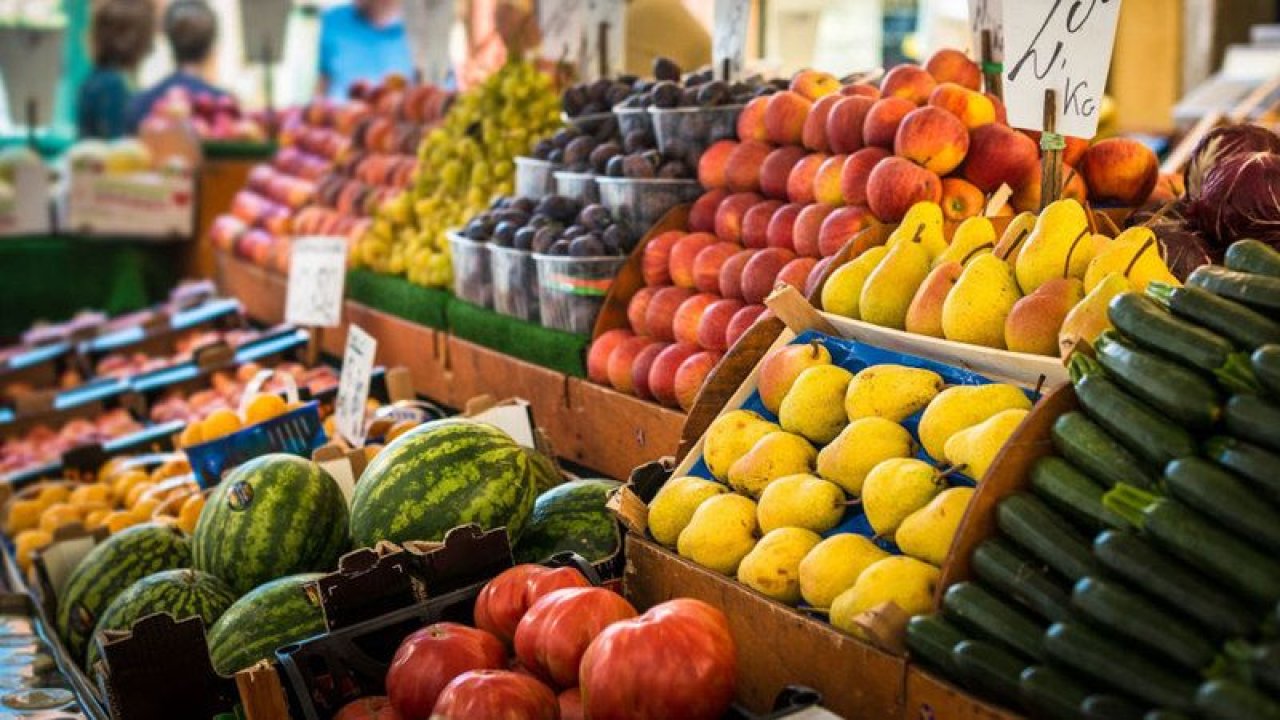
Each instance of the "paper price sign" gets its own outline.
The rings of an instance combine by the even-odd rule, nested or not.
[[[364,440],[365,428],[365,412],[377,343],[376,339],[352,323],[348,329],[336,405],[336,426],[339,433],[354,446],[361,446]]]
[[[282,55],[287,21],[292,8],[292,0],[240,0],[240,11],[245,60],[250,63],[278,63]]]
[[[291,254],[285,317],[287,322],[305,326],[332,327],[339,325],[341,319],[347,250],[346,239],[339,237],[300,237],[294,241]]]
[[[720,77],[725,73],[726,64],[728,71],[726,80],[736,80],[741,74],[745,65],[747,36],[750,16],[750,0],[716,0],[715,7],[713,45],[713,67],[716,77]]]
[[[972,57],[980,57],[982,49],[982,35],[983,31],[989,31],[991,36],[991,56],[989,60],[993,62],[1001,62],[1003,58],[1003,21],[1002,0],[968,0],[970,26],[972,37]]]
[[[1004,41],[1004,98],[1011,126],[1043,131],[1046,90],[1056,92],[1056,133],[1090,139],[1095,135],[1113,47],[1121,0],[1018,0],[1005,3],[1003,9]]]
[[[585,42],[585,0],[542,0],[538,5],[538,21],[542,36],[542,55],[544,59],[557,62],[562,61],[577,67],[583,55]]]
[[[603,77],[621,72],[625,61],[625,0],[585,0],[587,21],[586,34],[586,54],[584,59],[589,67],[588,77]],[[604,43],[603,52],[606,67],[602,70],[600,64],[602,52],[602,34]]]
[[[445,82],[451,68],[449,44],[454,18],[454,6],[452,0],[406,0],[403,9],[404,21],[415,65],[424,82],[438,85]]]

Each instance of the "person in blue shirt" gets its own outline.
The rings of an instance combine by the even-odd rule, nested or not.
[[[77,124],[80,138],[115,139],[127,133],[127,107],[132,90],[131,75],[145,56],[151,51],[153,42],[155,9],[151,0],[107,0],[95,9],[91,23],[93,67],[78,90],[77,109]]]
[[[154,104],[174,87],[183,88],[192,99],[203,94],[214,97],[226,96],[226,92],[206,82],[200,74],[211,53],[217,37],[217,17],[204,0],[175,0],[166,9],[163,22],[164,33],[171,48],[176,70],[152,87],[136,95],[129,103],[127,117],[129,132],[136,133],[141,122],[146,118]]]
[[[329,9],[322,15],[319,46],[319,75],[317,95],[340,101],[346,98],[351,85],[359,80],[373,84],[393,72],[413,79],[414,68],[401,14],[400,0],[355,0]]]

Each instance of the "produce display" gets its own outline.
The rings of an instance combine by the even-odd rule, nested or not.
[[[262,336],[259,331],[248,329],[226,330],[194,329],[174,339],[175,353],[167,357],[155,357],[145,353],[121,351],[109,353],[97,361],[93,369],[93,376],[100,377],[125,378],[174,366],[190,361],[198,349],[221,341],[233,349]]]
[[[104,442],[140,431],[145,427],[124,408],[113,408],[92,419],[80,418],[72,419],[55,429],[42,424],[37,425],[17,435],[3,438],[0,442],[0,476],[5,476],[57,460],[65,452],[81,445]]]
[[[144,133],[151,131],[167,131],[176,125],[187,125],[203,140],[254,142],[265,142],[268,138],[270,124],[265,112],[246,113],[242,111],[236,98],[231,95],[216,96],[208,93],[194,93],[182,86],[176,85],[169,88],[152,106],[147,116],[142,120],[139,130]]]

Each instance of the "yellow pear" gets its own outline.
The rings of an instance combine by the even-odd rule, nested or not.
[[[986,254],[974,259],[964,270],[943,304],[942,326],[945,337],[950,340],[1002,349],[1006,346],[1004,330],[1007,317],[1021,296],[1009,265],[994,255]]]
[[[1110,273],[1119,273],[1127,278],[1133,291],[1144,292],[1149,282],[1156,281],[1176,285],[1182,284],[1171,274],[1160,253],[1160,247],[1152,230],[1143,226],[1136,226],[1126,230],[1112,240],[1093,258],[1084,276],[1085,293],[1091,292]]]
[[[942,322],[943,307],[948,296],[963,272],[963,266],[958,261],[949,261],[935,266],[918,288],[909,306],[904,321],[904,329],[910,333],[940,338],[944,337]]]
[[[788,345],[771,352],[761,360],[757,380],[757,390],[765,407],[772,413],[777,414],[783,400],[801,373],[810,368],[822,365],[830,365],[832,361],[830,351],[820,342],[814,341],[806,344]]]
[[[1034,229],[1037,221],[1037,214],[1030,212],[1022,212],[1010,220],[994,249],[994,253],[1012,265],[1016,264],[1026,240]]]
[[[799,580],[799,566],[811,550],[820,543],[821,538],[811,530],[793,527],[784,527],[768,531],[742,560],[738,568],[737,577],[740,582],[775,600],[790,605],[797,605],[802,598]]]
[[[822,308],[827,312],[855,319],[860,319],[860,298],[863,287],[868,277],[889,251],[886,246],[876,246],[865,251],[856,258],[835,270],[824,284],[821,295]]]
[[[861,494],[866,475],[884,459],[913,457],[916,445],[909,432],[896,422],[880,417],[865,417],[852,421],[839,436],[819,452],[817,458],[817,472],[819,476],[836,484],[850,495],[857,496]]]
[[[911,206],[885,244],[891,248],[897,244],[905,242],[919,242],[928,253],[931,261],[945,251],[948,246],[944,233],[944,218],[941,206],[937,203],[926,201],[920,201]]]
[[[1131,285],[1123,274],[1116,272],[1107,275],[1074,306],[1067,314],[1058,333],[1058,345],[1060,357],[1065,361],[1077,350],[1092,347],[1093,343],[1102,332],[1112,327],[1108,312],[1109,303],[1115,296],[1131,291]]]
[[[756,544],[758,533],[755,503],[749,499],[737,494],[723,494],[708,499],[702,503],[694,513],[688,524],[678,536],[677,551],[680,555],[706,568],[728,575],[735,574],[742,559],[746,556]]]
[[[919,420],[918,435],[921,444],[930,457],[939,462],[945,461],[945,443],[956,432],[977,424],[1004,410],[1013,409],[1029,410],[1032,404],[1023,391],[1012,385],[993,383],[994,384],[953,386],[941,392],[928,406]]]
[[[995,228],[986,216],[973,216],[964,220],[954,231],[951,242],[946,249],[933,260],[932,267],[936,268],[945,263],[954,261],[963,265],[982,252],[993,249],[997,240]]]
[[[999,452],[1030,411],[1023,409],[1010,409],[999,412],[982,422],[959,431],[952,435],[945,443],[944,453],[948,462],[955,466],[964,466],[963,472],[975,480],[982,480]]]
[[[817,452],[805,438],[791,433],[779,431],[770,433],[759,439],[748,452],[733,463],[728,472],[728,481],[731,488],[756,498],[771,481],[786,476],[813,472]]]
[[[799,565],[799,584],[802,597],[810,605],[816,608],[830,608],[835,598],[855,584],[858,578],[867,567],[891,555],[865,536],[853,533],[840,533],[824,539],[808,553]]]
[[[801,372],[783,399],[778,413],[780,425],[785,431],[798,434],[819,445],[826,444],[835,438],[849,421],[842,404],[847,388],[853,377],[852,373],[836,365],[817,365]]]
[[[859,304],[860,319],[875,325],[897,329],[904,329],[907,311],[919,287],[929,273],[931,256],[920,242],[908,240],[894,245],[867,278],[862,288]]]
[[[880,536],[891,536],[907,516],[924,506],[946,487],[945,479],[938,470],[926,462],[911,458],[895,458],[885,460],[875,466],[868,474],[863,484],[862,505],[872,529]]]
[[[1005,332],[1006,348],[1011,351],[1052,356],[1057,356],[1059,331],[1068,313],[1084,298],[1083,285],[1078,278],[1055,278],[1043,284],[1032,293],[1021,298],[1014,306],[1006,319]]]
[[[1064,199],[1051,203],[1041,212],[1034,228],[1024,243],[1015,264],[1017,284],[1023,293],[1031,293],[1047,280],[1057,277],[1082,277],[1090,260],[1089,253],[1092,243],[1087,215],[1083,207],[1073,199]]]
[[[683,476],[668,480],[649,504],[648,515],[648,527],[655,540],[668,547],[674,547],[680,533],[687,525],[695,512],[702,502],[716,495],[728,492],[728,488],[718,483],[692,476]]]
[[[722,414],[710,424],[705,435],[703,447],[703,456],[708,468],[715,477],[722,480],[727,479],[729,469],[735,461],[750,450],[759,439],[770,433],[781,429],[778,425],[751,411],[745,410],[735,410]]]
[[[932,608],[933,596],[940,578],[938,568],[911,557],[900,555],[881,559],[864,570],[854,585],[839,596],[832,602],[830,618],[834,627],[859,637],[866,637],[855,621],[858,616],[887,603],[892,603],[907,615],[912,616],[928,613]]]
[[[975,492],[974,488],[962,487],[953,487],[942,492],[924,507],[904,519],[895,534],[895,543],[904,554],[940,567],[946,558],[962,519]]]
[[[849,384],[844,400],[844,409],[850,421],[866,417],[880,417],[896,422],[900,422],[928,405],[944,386],[943,378],[933,371],[894,364],[871,365],[858,372]]]
[[[779,478],[768,484],[759,497],[757,508],[757,519],[762,532],[767,533],[780,527],[798,527],[821,533],[831,529],[840,523],[846,511],[846,497],[838,485],[810,474],[799,474]]]

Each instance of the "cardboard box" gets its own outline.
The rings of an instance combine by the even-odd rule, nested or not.
[[[186,170],[176,170],[163,173],[149,172],[112,175],[93,168],[76,168],[71,171],[65,210],[65,226],[68,231],[88,235],[128,236],[183,241],[191,239],[194,227],[196,186],[193,173]]]
[[[53,233],[51,195],[49,177],[49,169],[33,154],[30,160],[25,159],[17,161],[10,167],[11,177],[5,179],[3,169],[0,169],[0,236],[20,236],[49,234]]]

